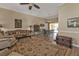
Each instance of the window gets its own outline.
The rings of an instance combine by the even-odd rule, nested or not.
[[[22,20],[20,19],[15,19],[15,28],[22,28]]]

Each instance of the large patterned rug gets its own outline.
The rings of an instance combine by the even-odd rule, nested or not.
[[[43,38],[33,37],[31,38],[25,38],[19,39],[15,46],[14,45],[11,49],[12,52],[17,52],[25,56],[49,56],[62,55],[66,55],[66,54],[68,50],[69,49],[64,47],[60,47],[58,46],[53,44],[51,40],[44,38],[46,39]],[[68,54],[71,54],[69,52],[72,50],[70,48]]]

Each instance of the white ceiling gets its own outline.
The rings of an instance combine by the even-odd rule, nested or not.
[[[33,9],[31,10],[28,9],[28,5],[21,5],[18,3],[0,3],[0,7],[3,8],[4,8],[15,11],[27,14],[36,16],[48,19],[54,18],[58,16],[58,7],[62,5],[61,3],[35,3],[40,6],[40,9],[36,9],[35,7],[31,8]]]

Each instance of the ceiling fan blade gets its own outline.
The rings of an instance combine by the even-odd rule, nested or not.
[[[33,4],[35,8],[40,9],[40,7],[38,5],[34,4]]]
[[[33,9],[32,8],[32,6],[29,6],[29,10]]]
[[[24,5],[29,4],[31,3],[20,3],[20,5]]]

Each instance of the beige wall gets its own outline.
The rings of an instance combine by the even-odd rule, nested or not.
[[[79,4],[75,4],[71,3],[73,4],[65,4],[59,8],[59,34],[62,35],[69,36],[73,38],[73,44],[79,45],[79,28],[68,28],[67,25],[67,19],[70,18],[79,17]]]
[[[1,8],[0,9],[0,24],[1,24],[5,27],[3,28],[10,29],[15,29],[14,26],[15,28],[15,24],[14,20],[17,19],[22,19],[22,29],[27,29],[29,25],[37,24],[44,23],[45,23],[45,19],[42,18],[29,15],[23,14],[13,11]]]
[[[57,23],[58,22],[58,18],[51,18],[53,19],[48,19],[45,21],[51,21],[49,22]]]

